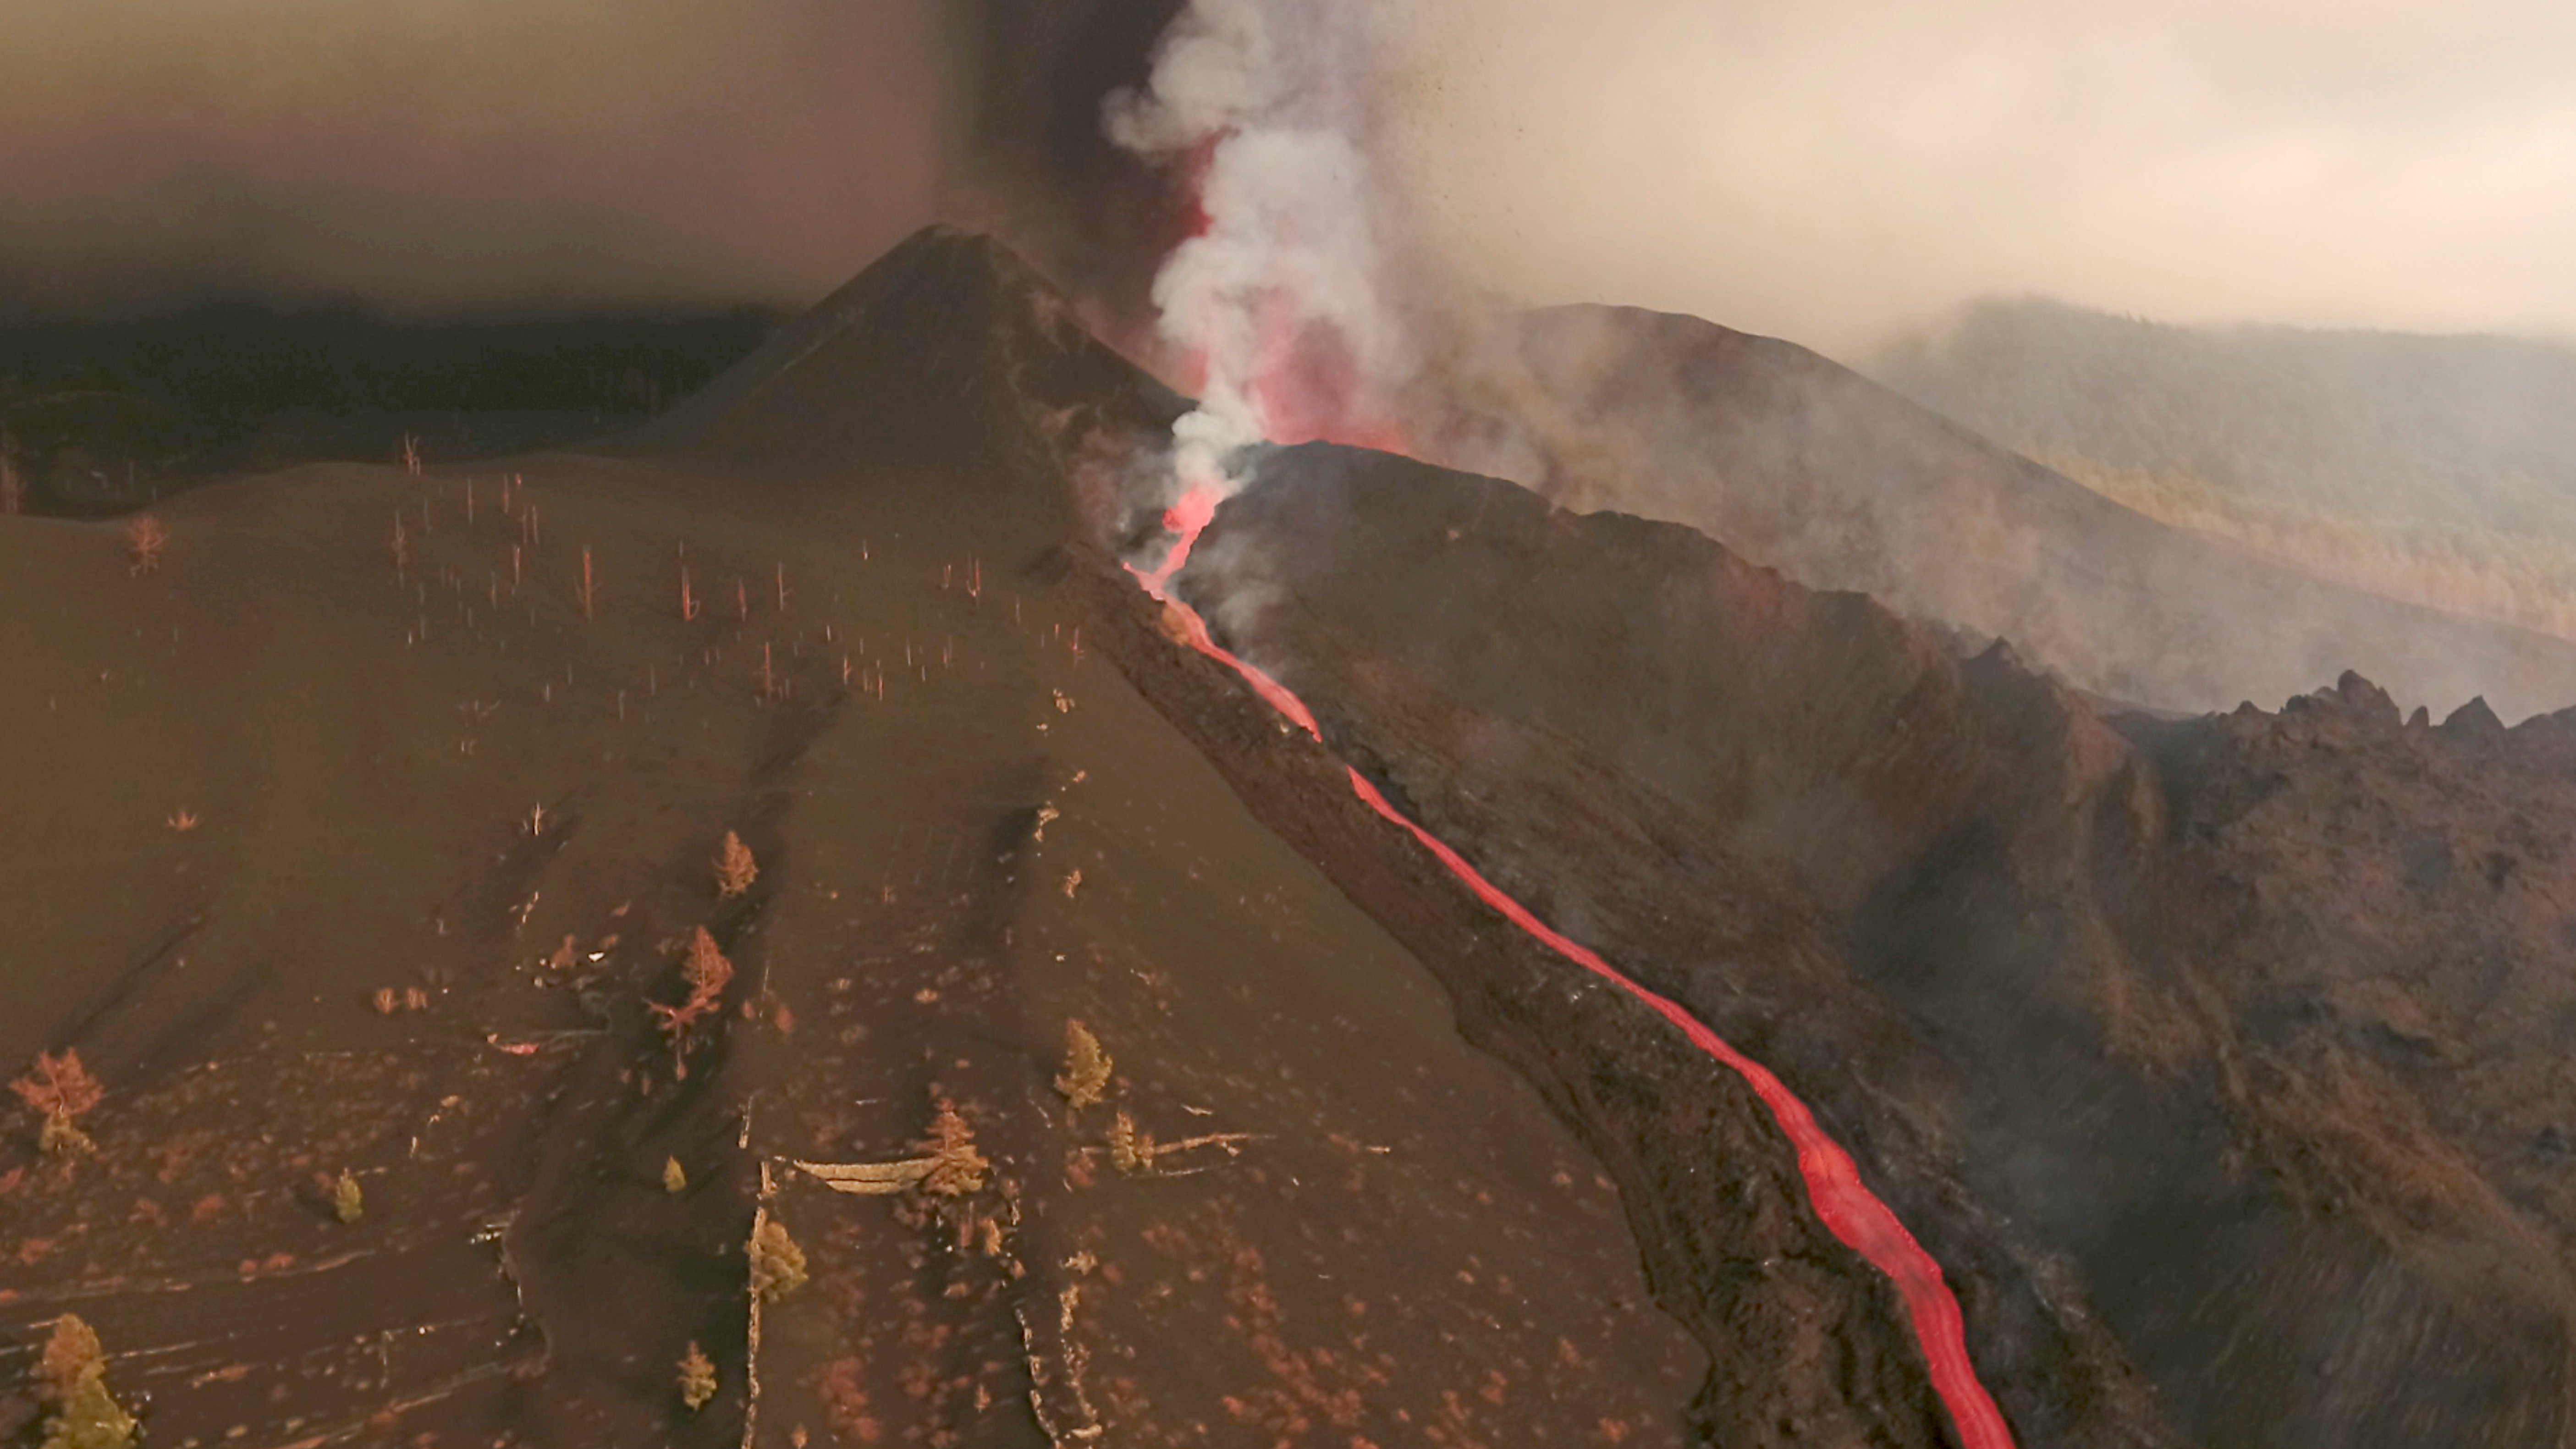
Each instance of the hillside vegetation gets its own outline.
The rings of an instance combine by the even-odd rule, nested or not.
[[[2576,638],[2576,348],[2541,341],[2270,328],[2188,329],[2031,300],[1977,303],[1942,325],[1886,347],[1866,371],[1947,416],[2152,517],[2234,541],[2312,572],[2406,599]]]

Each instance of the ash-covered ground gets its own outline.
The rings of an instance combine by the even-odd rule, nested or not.
[[[44,1158],[25,1112],[0,1153],[0,1375],[14,1384],[56,1314],[90,1320],[154,1444],[1946,1444],[1953,1434],[1890,1286],[1816,1220],[1786,1138],[1740,1079],[1498,918],[1348,789],[1347,762],[1553,924],[1689,1008],[1798,1091],[1950,1277],[1978,1370],[2024,1445],[2554,1445],[2570,1434],[2570,1094],[2569,724],[2411,720],[2358,677],[2274,714],[2112,718],[2042,670],[1849,595],[1807,591],[1676,525],[1564,512],[1511,485],[1325,445],[1272,454],[1203,540],[1179,593],[1317,710],[1319,744],[1180,641],[1120,564],[1159,536],[1151,446],[1184,404],[1089,339],[1062,300],[991,244],[938,232],[910,243],[693,401],[613,448],[462,469],[310,468],[197,492],[156,511],[168,544],[143,573],[120,525],[0,518],[0,815],[10,830],[0,1059],[74,1047],[106,1087],[89,1157]],[[911,1160],[952,1103],[990,1170],[962,1195],[841,1195],[795,1165]],[[662,1021],[699,928],[732,964],[721,1007],[675,1044]],[[786,1225],[812,1281],[751,1313],[745,1248],[757,1212]],[[1073,1018],[1115,1059],[1106,1101],[1075,1107],[1057,1083]],[[716,1368],[715,1401],[686,1409],[677,1365],[693,1342]],[[727,896],[712,861],[734,831],[759,867]],[[342,1172],[364,1187],[358,1222],[333,1212]]]

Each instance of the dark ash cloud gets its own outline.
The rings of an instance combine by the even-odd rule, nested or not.
[[[1142,311],[1155,267],[1186,224],[1186,199],[1170,171],[1150,166],[1108,140],[1102,117],[1107,97],[1146,84],[1157,43],[1186,0],[953,0],[946,22],[957,97],[946,209],[954,218],[1005,236],[1063,283],[1113,314],[1131,318]]]

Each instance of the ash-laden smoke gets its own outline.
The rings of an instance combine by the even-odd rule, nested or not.
[[[937,0],[952,73],[949,149],[940,205],[946,219],[999,236],[1075,297],[1096,333],[1140,358],[1151,352],[1148,292],[1159,262],[1188,230],[1193,216],[1173,177],[1110,140],[1101,121],[1104,97],[1149,83],[1156,42],[1184,10],[1186,0]]]
[[[1119,146],[1164,166],[1184,169],[1197,205],[1197,227],[1168,255],[1152,286],[1158,333],[1183,355],[1182,370],[1202,401],[1173,429],[1174,528],[1184,539],[1148,582],[1158,588],[1186,560],[1188,543],[1221,501],[1248,482],[1247,451],[1260,444],[1330,439],[1384,446],[1395,436],[1387,401],[1412,373],[1415,357],[1387,293],[1387,272],[1368,148],[1373,36],[1362,0],[1195,0],[1160,40],[1146,88],[1115,93],[1106,105],[1106,131]]]

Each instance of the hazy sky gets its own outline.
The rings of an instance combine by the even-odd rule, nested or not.
[[[932,203],[938,68],[929,29],[910,0],[17,0],[0,6],[0,302],[37,297],[78,308],[230,287],[273,295],[351,294],[407,308],[665,300],[810,299],[927,217]]]
[[[1837,349],[1976,293],[2035,291],[2160,317],[2576,332],[2576,7],[2561,0],[2163,0],[1387,0],[1386,150],[1410,217],[1455,275],[1524,300],[1596,299],[1668,307]],[[927,0],[26,0],[0,8],[0,300],[35,291],[78,306],[231,286],[275,293],[353,292],[400,305],[817,296],[935,209],[949,93]]]
[[[1480,279],[1539,299],[1620,298],[1836,347],[1975,293],[2032,291],[2173,320],[2243,319],[2410,328],[2576,330],[2576,4],[2554,0],[2072,0],[1405,0],[1394,8],[1404,69],[1391,102],[1406,184],[1447,255]]]

